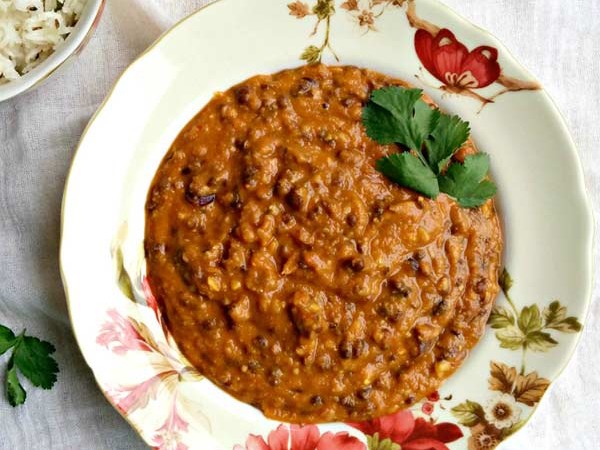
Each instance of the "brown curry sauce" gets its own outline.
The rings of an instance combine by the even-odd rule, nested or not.
[[[456,370],[485,331],[485,325],[497,293],[502,247],[501,231],[493,200],[476,209],[463,209],[443,193],[434,201],[394,184],[374,169],[376,159],[399,150],[394,146],[381,146],[367,137],[361,123],[361,109],[373,89],[388,85],[408,86],[403,82],[363,68],[314,65],[250,79],[216,96],[181,132],[159,167],[148,195],[145,243],[150,284],[180,350],[199,371],[230,394],[261,409],[270,418],[292,422],[358,421],[388,414],[411,405],[434,390]],[[470,140],[457,157],[475,151]]]

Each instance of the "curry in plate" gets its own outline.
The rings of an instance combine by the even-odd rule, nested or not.
[[[396,144],[380,144],[368,136],[362,120],[364,107],[374,90],[387,86],[410,87],[407,83],[367,69],[319,64],[253,77],[215,96],[181,132],[158,168],[147,197],[145,243],[148,279],[174,337],[184,355],[200,372],[234,397],[258,407],[270,418],[291,422],[362,421],[408,407],[436,389],[460,366],[481,337],[499,289],[498,281],[503,245],[500,221],[492,198],[473,208],[465,208],[443,192],[434,199],[397,184],[376,169],[378,159],[406,149]],[[451,158],[458,163],[479,152],[469,138]]]

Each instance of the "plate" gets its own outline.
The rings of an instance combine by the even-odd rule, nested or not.
[[[505,441],[526,423],[573,353],[588,308],[592,274],[592,216],[575,147],[556,108],[542,88],[493,36],[465,21],[436,0],[263,0],[257,1],[221,0],[197,12],[174,27],[127,69],[85,130],[70,172],[63,199],[61,266],[74,331],[84,356],[105,396],[151,446],[162,449],[311,450],[409,449],[490,449]],[[370,68],[419,85],[445,109],[471,122],[474,139],[492,157],[506,237],[504,287],[490,320],[490,329],[459,371],[435,394],[411,409],[364,424],[287,425],[268,420],[259,411],[228,396],[194,370],[181,355],[166,328],[146,280],[143,246],[145,196],[154,172],[178,132],[213,95],[253,75],[272,72],[319,60],[329,64],[349,64]]]

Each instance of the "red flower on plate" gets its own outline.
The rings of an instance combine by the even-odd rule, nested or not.
[[[448,450],[448,447],[444,444],[452,442],[462,437],[463,433],[457,425],[449,423],[441,423],[437,424],[429,422],[422,418],[415,419],[411,411],[401,411],[394,414],[369,421],[360,423],[350,423],[350,425],[360,430],[364,433],[370,436],[377,434],[380,441],[389,439],[394,443],[401,445],[402,450]]]
[[[434,406],[433,404],[429,402],[424,402],[421,409],[424,414],[428,415],[432,415],[434,411]]]
[[[142,288],[146,302],[147,306],[151,308],[157,320],[160,325],[162,330],[165,337],[169,338],[170,334],[166,325],[164,321],[157,301],[151,289],[149,280],[147,276],[142,276]]]
[[[344,432],[334,433],[328,432],[322,435],[316,425],[303,426],[291,425],[293,426],[280,425],[278,428],[270,433],[265,441],[263,437],[254,435],[250,435],[246,441],[245,447],[238,445],[234,446],[234,450],[366,450],[366,445],[356,438]]]
[[[427,396],[427,400],[428,400],[431,402],[438,402],[440,399],[439,391],[435,391],[433,392]]]
[[[366,450],[365,444],[356,438],[344,432],[332,433],[333,432],[328,432],[322,435],[317,445],[316,450]]]
[[[442,29],[435,35],[423,29],[419,29],[415,36],[415,48],[418,56],[425,68],[451,91],[458,92],[467,89],[478,89],[488,86],[498,80],[501,73],[501,69],[498,63],[498,52],[495,48],[488,46],[480,46],[469,52],[466,46],[457,40],[454,34],[449,29]]]

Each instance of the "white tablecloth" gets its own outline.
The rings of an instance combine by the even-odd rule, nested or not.
[[[73,65],[44,86],[30,93],[0,104],[0,322],[18,330],[27,327],[28,332],[53,342],[58,350],[56,355],[61,368],[58,382],[52,391],[29,388],[27,404],[13,410],[0,394],[0,449],[145,449],[144,444],[102,397],[75,343],[69,325],[58,267],[60,208],[63,186],[74,148],[85,125],[117,77],[135,57],[172,23],[209,1],[205,0],[110,0],[94,39]],[[595,209],[600,210],[600,0],[447,0],[448,4],[501,39],[521,62],[535,74],[558,104],[566,119],[579,149]],[[575,358],[547,395],[534,418],[518,435],[502,448],[509,450],[595,450],[600,448],[600,425],[596,408],[600,403],[600,288],[596,283],[591,313]]]

